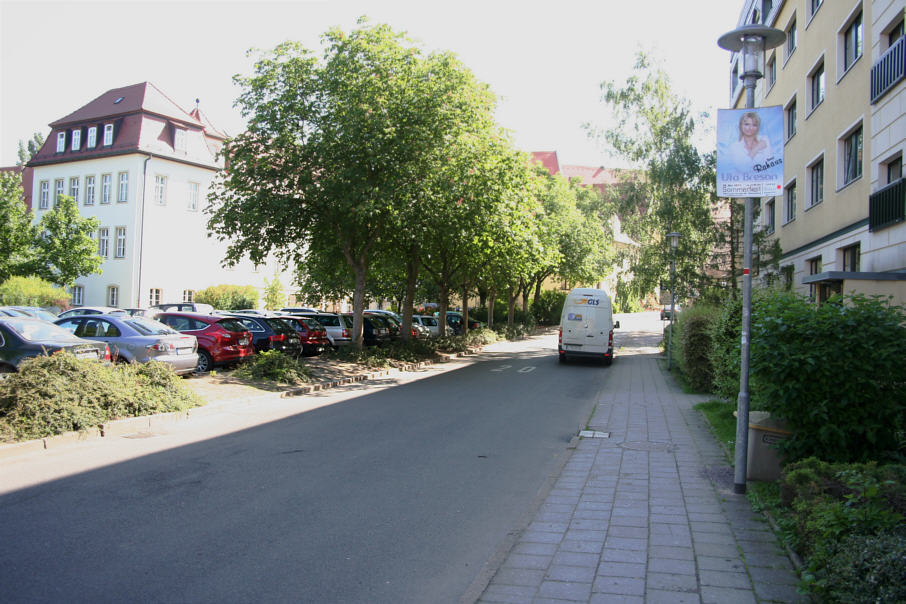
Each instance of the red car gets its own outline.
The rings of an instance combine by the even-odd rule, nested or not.
[[[223,316],[189,312],[165,312],[155,315],[154,319],[178,331],[194,335],[198,343],[198,364],[195,371],[199,373],[210,371],[215,366],[239,362],[253,356],[255,352],[250,332],[236,319]]]
[[[305,317],[293,315],[282,315],[276,318],[283,319],[291,324],[298,334],[302,347],[302,351],[304,355],[320,355],[330,344],[325,328],[315,319],[309,317]]]

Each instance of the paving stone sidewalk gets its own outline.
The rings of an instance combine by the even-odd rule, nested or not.
[[[753,511],[745,496],[733,494],[733,472],[721,447],[709,430],[706,419],[692,407],[706,397],[684,394],[662,370],[657,354],[637,354],[618,357],[597,400],[597,406],[589,427],[610,436],[581,439],[530,526],[520,536],[478,601],[484,604],[505,603],[580,602],[599,603],[705,603],[806,602],[796,591],[797,580],[792,564],[763,517]]]

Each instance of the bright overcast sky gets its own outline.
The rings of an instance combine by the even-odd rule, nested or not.
[[[704,111],[728,106],[729,54],[717,46],[717,37],[735,28],[743,0],[563,0],[540,2],[533,0],[459,0],[449,1],[415,0],[238,2],[118,0],[103,2],[25,0],[0,0],[0,167],[15,164],[18,141],[29,139],[33,132],[50,133],[47,124],[68,114],[108,90],[149,80],[187,111],[199,97],[202,109],[216,126],[234,135],[244,127],[233,102],[238,95],[231,76],[252,73],[248,48],[269,49],[290,38],[320,52],[320,34],[333,26],[352,30],[359,15],[367,15],[372,22],[385,23],[417,40],[425,50],[450,50],[500,97],[497,121],[511,132],[517,147],[525,151],[557,151],[562,164],[617,166],[617,162],[585,134],[582,123],[607,124],[607,113],[599,98],[601,81],[624,82],[640,49],[662,60],[676,89]]]

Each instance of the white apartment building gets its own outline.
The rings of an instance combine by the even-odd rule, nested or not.
[[[119,307],[146,307],[158,303],[193,300],[196,291],[218,284],[251,285],[261,289],[277,274],[285,288],[293,282],[273,261],[258,267],[245,260],[232,269],[221,266],[227,246],[208,236],[204,210],[212,180],[224,164],[217,155],[227,136],[212,126],[197,108],[187,113],[151,83],[147,82],[110,90],[68,115],[51,123],[52,132],[28,165],[33,171],[31,201],[36,221],[52,207],[60,193],[74,197],[82,215],[99,218],[100,226],[96,235],[99,255],[103,258],[101,274],[80,277],[72,289],[72,305],[101,305]]]

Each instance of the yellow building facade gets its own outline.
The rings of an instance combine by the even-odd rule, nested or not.
[[[781,242],[780,272],[762,272],[757,279],[763,284],[779,281],[821,302],[834,292],[891,295],[897,304],[906,304],[906,191],[901,170],[906,138],[906,40],[903,36],[905,0],[746,0],[737,26],[758,23],[785,31],[786,43],[765,53],[765,77],[759,80],[755,97],[757,106],[782,106],[784,117],[784,182],[782,195],[761,199],[757,227]],[[741,76],[741,56],[733,55],[730,69],[731,106],[741,109],[746,105]]]

